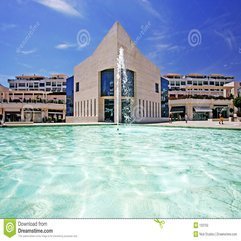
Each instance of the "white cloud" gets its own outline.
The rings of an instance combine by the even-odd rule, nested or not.
[[[147,38],[146,39],[150,41],[158,41],[164,39],[168,37],[168,34],[165,32],[153,31],[153,32],[152,36],[151,36]]]
[[[156,44],[155,46],[155,50],[156,52],[167,51],[177,51],[183,48],[177,45],[169,44]]]
[[[186,48],[181,46],[170,44],[157,44],[154,46],[154,50],[149,53],[148,56],[150,59],[154,59],[163,54],[165,54],[171,52],[177,52],[185,49]]]
[[[223,39],[231,51],[232,50],[236,48],[236,40],[232,31],[230,30],[225,30],[222,32],[217,31],[215,30],[214,32]]]
[[[76,47],[76,44],[66,43],[62,43],[55,46],[56,49],[62,49],[60,50],[71,48]]]
[[[18,53],[25,55],[28,55],[36,52],[38,50],[36,49],[32,49],[30,50],[17,50],[17,54]]]
[[[1,23],[0,24],[0,30],[6,31],[5,30],[16,28],[15,27],[17,26],[15,24]]]
[[[76,10],[72,2],[65,0],[35,0],[36,2],[54,10],[64,14],[67,15],[79,17],[83,17],[78,10]]]
[[[157,17],[157,18],[161,19],[161,15],[160,14],[152,5],[149,0],[138,0],[142,7],[152,15],[155,17]]]

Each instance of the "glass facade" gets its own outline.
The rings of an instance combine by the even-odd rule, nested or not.
[[[107,70],[101,71],[101,96],[114,96],[114,69],[109,69]]]
[[[169,117],[169,113],[168,96],[168,80],[164,78],[161,77],[161,117]]]
[[[131,101],[130,99],[128,100],[123,100],[121,101],[121,105],[122,121],[124,123],[131,123],[132,119],[131,114]]]
[[[193,109],[193,120],[208,120],[209,116],[209,113],[207,112],[203,112],[199,113],[195,112],[195,109]]]
[[[228,118],[229,117],[228,112],[228,106],[224,105],[219,105],[221,106],[215,105],[213,111],[213,118],[219,118],[219,114],[223,114],[221,115],[225,118]]]
[[[114,122],[114,100],[112,99],[106,99],[104,100],[104,104],[105,120],[107,122]]]
[[[74,95],[74,76],[67,78],[66,94],[66,116],[73,116],[74,113],[73,112]]]
[[[128,81],[124,81],[123,74],[122,72],[122,96],[125,97],[134,97],[134,72],[130,70],[126,70],[127,80]]]

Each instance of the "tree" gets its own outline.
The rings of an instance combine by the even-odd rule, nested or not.
[[[239,110],[241,107],[241,97],[236,97],[233,101],[235,108],[236,106]]]
[[[237,97],[233,100],[234,106],[238,108],[237,116],[240,117],[241,117],[241,110],[240,112],[241,106],[241,97]]]

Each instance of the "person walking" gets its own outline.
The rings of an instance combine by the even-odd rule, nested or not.
[[[223,121],[224,119],[221,113],[219,115],[219,124],[224,124]]]
[[[187,124],[188,120],[188,116],[186,112],[185,117],[185,121]]]
[[[172,123],[172,113],[170,113],[169,118],[169,123]]]

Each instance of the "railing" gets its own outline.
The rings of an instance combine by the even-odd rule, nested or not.
[[[18,99],[12,99],[8,100],[6,99],[2,99],[4,100],[0,100],[0,103],[45,103],[43,104],[47,103],[60,104],[65,104],[67,103],[63,100],[48,100],[36,99],[38,100],[34,99],[26,99],[22,100]]]
[[[234,98],[229,97],[217,96],[201,95],[182,95],[184,96],[174,97],[169,97],[170,100],[186,99],[208,99],[223,100],[230,100]]]

